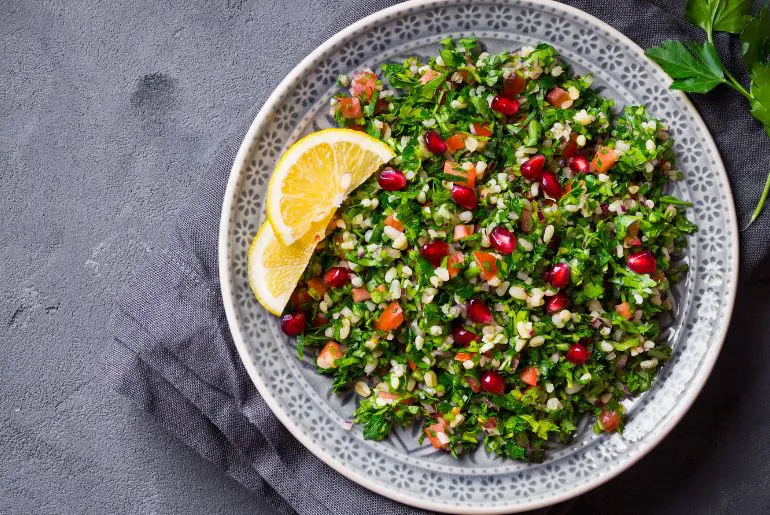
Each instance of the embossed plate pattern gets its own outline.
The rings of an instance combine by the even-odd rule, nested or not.
[[[684,95],[667,90],[668,78],[625,36],[584,12],[550,1],[518,0],[468,1],[412,1],[377,13],[341,31],[300,63],[275,90],[249,129],[233,166],[223,205],[219,254],[221,286],[228,320],[240,356],[258,390],[281,421],[312,452],[344,475],[383,495],[423,508],[458,513],[501,513],[532,509],[567,499],[596,486],[623,471],[656,445],[686,412],[703,385],[717,357],[730,318],[736,289],[738,260],[737,225],[727,177],[720,156],[702,120]],[[335,77],[364,65],[373,66],[413,55],[434,56],[439,41],[446,37],[476,36],[493,52],[543,41],[553,44],[578,73],[593,72],[598,86],[619,105],[643,103],[670,127],[677,143],[675,149],[686,179],[673,187],[674,193],[696,204],[690,213],[701,230],[691,238],[686,258],[692,267],[685,281],[678,285],[676,318],[668,333],[674,354],[648,393],[629,404],[630,414],[624,434],[594,436],[585,423],[570,446],[554,447],[543,464],[530,465],[490,457],[481,449],[459,461],[416,442],[417,429],[399,431],[383,442],[364,441],[358,428],[345,429],[355,407],[353,394],[337,395],[329,393],[330,380],[315,373],[309,361],[298,362],[293,343],[280,332],[278,320],[261,308],[253,297],[247,281],[247,250],[264,216],[264,196],[268,178],[280,154],[300,136],[331,125],[327,102],[337,91]]]

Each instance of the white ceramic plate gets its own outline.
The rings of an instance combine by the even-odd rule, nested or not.
[[[233,166],[224,201],[220,233],[219,263],[224,303],[233,338],[250,377],[275,414],[300,442],[340,473],[378,493],[417,507],[456,513],[502,513],[532,509],[568,499],[601,484],[629,467],[657,444],[683,416],[706,381],[716,359],[727,329],[736,291],[738,264],[737,224],[728,181],[718,151],[698,113],[683,94],[667,90],[668,79],[658,67],[646,59],[640,48],[610,26],[576,9],[550,1],[521,0],[461,1],[411,1],[367,17],[337,34],[301,62],[274,91],[250,127]],[[412,55],[434,56],[441,38],[475,36],[493,52],[543,41],[553,44],[578,73],[593,72],[604,94],[615,98],[618,106],[642,103],[672,128],[679,165],[687,178],[673,187],[675,194],[696,204],[689,214],[701,228],[686,250],[691,272],[676,290],[678,309],[668,336],[675,351],[650,390],[632,404],[624,434],[593,435],[586,423],[569,446],[551,449],[544,463],[531,465],[489,457],[482,448],[458,461],[428,445],[417,445],[417,429],[397,431],[384,442],[364,441],[358,428],[346,429],[355,407],[353,395],[330,394],[330,380],[315,373],[310,363],[297,361],[294,345],[280,332],[278,319],[260,308],[247,283],[247,250],[263,218],[266,183],[277,159],[290,144],[307,133],[333,125],[328,115],[328,100],[336,93],[335,78],[365,65],[372,67]]]

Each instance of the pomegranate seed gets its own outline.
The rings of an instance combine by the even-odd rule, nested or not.
[[[520,169],[523,177],[531,181],[539,181],[541,178],[543,169],[545,162],[545,157],[539,154],[530,158],[521,165]]]
[[[609,411],[603,409],[599,417],[599,422],[602,428],[606,432],[610,432],[614,431],[617,427],[620,419],[619,414],[615,410]]]
[[[587,348],[583,345],[579,343],[572,344],[567,353],[566,356],[567,361],[576,364],[582,364],[588,361],[590,356]]]
[[[386,168],[380,172],[377,182],[382,189],[386,191],[394,191],[399,190],[405,187],[407,183],[406,177],[402,171],[390,168]]]
[[[588,159],[582,155],[577,155],[568,159],[568,165],[571,171],[575,173],[582,173],[586,174],[590,172],[590,167]]]
[[[434,154],[443,154],[447,149],[447,145],[445,141],[437,132],[433,131],[428,131],[425,136],[425,140],[426,146],[429,151]]]
[[[326,285],[332,288],[342,287],[350,282],[350,277],[347,269],[340,267],[331,267],[326,273],[324,277],[324,281]]]
[[[553,265],[548,269],[544,275],[544,280],[556,288],[563,288],[569,285],[571,268],[567,263],[561,262]]]
[[[491,108],[495,111],[504,115],[509,116],[515,115],[519,110],[519,103],[516,99],[511,99],[501,96],[495,96],[491,103]]]
[[[546,298],[545,306],[546,310],[549,314],[554,314],[566,309],[571,305],[571,301],[567,294],[561,291],[554,295]]]
[[[653,254],[648,250],[642,250],[628,256],[627,260],[628,268],[633,271],[640,274],[650,274],[656,271],[656,260]]]
[[[495,371],[484,371],[481,375],[480,380],[482,389],[490,394],[501,395],[505,393],[505,381],[501,374]]]
[[[466,306],[467,315],[470,320],[477,323],[487,324],[493,321],[493,317],[492,312],[486,304],[481,300],[476,298],[469,301]]]
[[[553,198],[558,200],[562,197],[563,193],[562,187],[555,173],[547,170],[542,172],[541,184],[546,194]]]
[[[576,141],[572,140],[567,144],[562,151],[562,157],[568,159],[576,155],[578,148]]]
[[[296,336],[305,330],[306,322],[306,318],[304,312],[295,312],[283,316],[281,320],[281,329],[287,336],[292,337]]]
[[[420,250],[420,255],[430,262],[434,267],[438,267],[445,256],[448,254],[449,250],[448,244],[442,241],[433,241],[424,244]]]
[[[503,254],[511,254],[516,248],[517,243],[515,237],[511,231],[501,226],[497,226],[490,233],[489,237],[492,248]]]
[[[452,332],[452,336],[455,344],[463,346],[469,345],[472,341],[479,341],[478,336],[474,333],[470,331],[463,326],[458,324],[453,327]]]
[[[477,206],[478,200],[474,189],[461,184],[453,183],[451,187],[451,194],[452,198],[457,205],[468,210],[474,210]]]

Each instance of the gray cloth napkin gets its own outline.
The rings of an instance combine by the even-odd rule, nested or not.
[[[276,513],[380,515],[420,513],[419,511],[374,494],[336,473],[299,444],[273,415],[248,378],[233,345],[224,314],[218,280],[217,242],[220,211],[228,174],[239,145],[259,106],[255,107],[220,145],[217,160],[205,171],[194,199],[181,213],[167,240],[160,243],[148,266],[135,277],[120,298],[113,322],[115,339],[107,376],[112,387],[158,418],[159,422],[184,442],[269,503]],[[728,170],[741,220],[745,221],[757,199],[770,164],[770,142],[758,123],[750,117],[743,98],[725,88],[711,94],[693,98],[718,144]],[[682,20],[683,2],[567,1],[611,24],[646,48],[668,38],[700,38],[699,32]],[[770,212],[742,234],[742,275],[745,280],[766,260],[770,235]],[[335,31],[363,16],[397,2],[360,0],[360,9],[351,11],[336,24]],[[733,38],[718,36],[717,42],[728,63],[740,63],[739,45]]]

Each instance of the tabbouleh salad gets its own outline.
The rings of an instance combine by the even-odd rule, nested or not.
[[[283,318],[281,327],[296,340],[300,356],[310,348],[318,349],[317,370],[333,377],[334,391],[351,388],[361,397],[354,417],[367,439],[382,440],[397,426],[422,425],[421,438],[457,457],[481,444],[491,453],[523,461],[542,461],[546,442],[568,442],[582,417],[595,416],[594,431],[622,431],[625,397],[646,391],[672,350],[662,341],[660,315],[674,308],[670,288],[688,269],[678,261],[689,235],[698,229],[682,213],[689,204],[665,193],[668,181],[680,179],[666,127],[638,105],[614,113],[612,101],[591,88],[591,75],[576,76],[547,43],[490,56],[474,39],[444,40],[438,55],[424,64],[416,58],[382,66],[380,76],[367,69],[339,78],[339,85],[350,90],[332,99],[331,111],[339,126],[364,131],[394,148],[397,157],[353,192],[342,205],[311,260]]]

